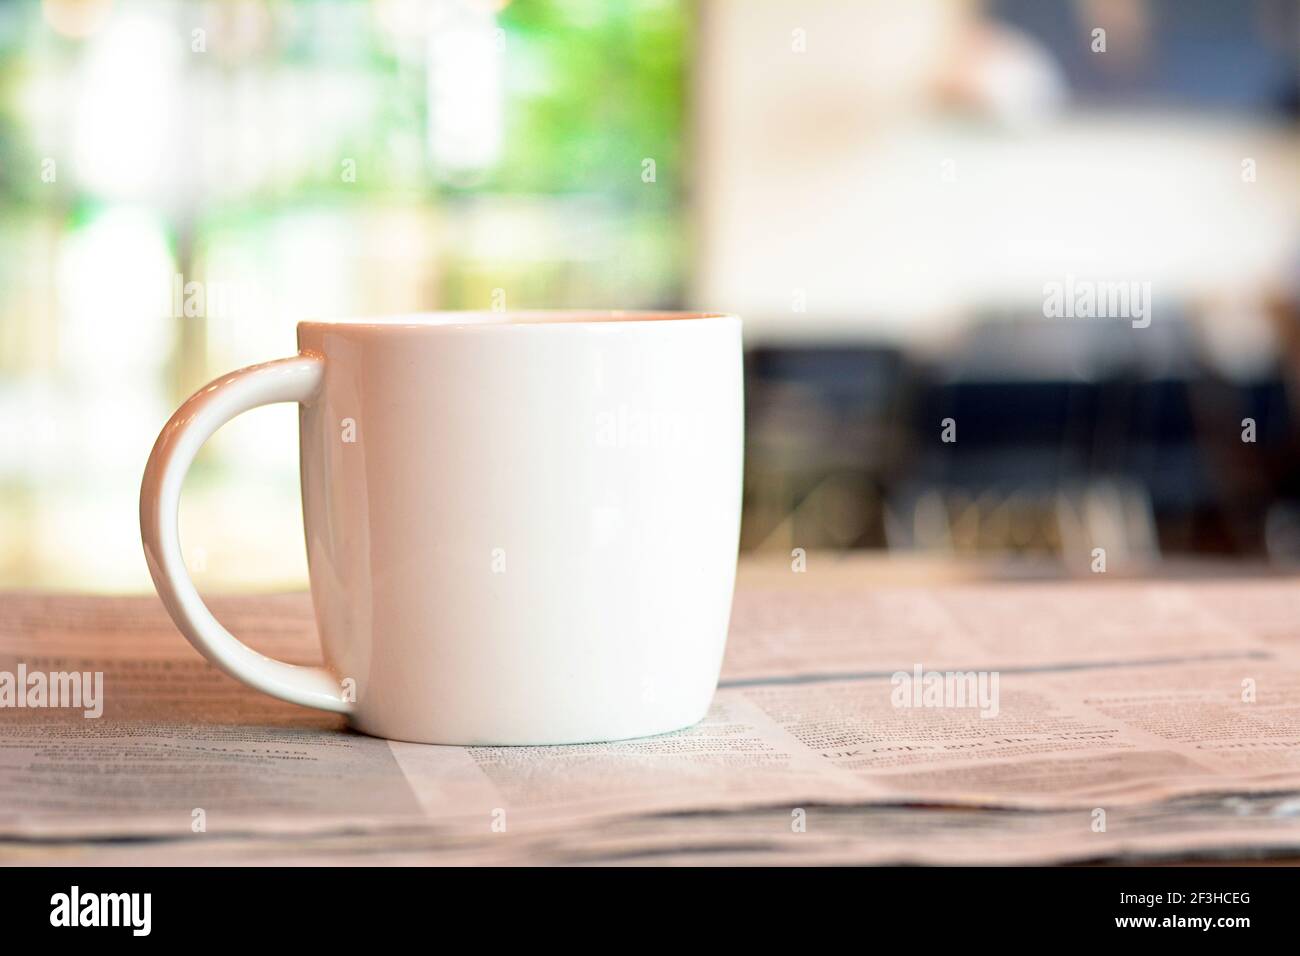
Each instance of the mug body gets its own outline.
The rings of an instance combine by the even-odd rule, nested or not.
[[[716,687],[729,620],[739,535],[743,429],[741,322],[734,316],[663,313],[443,313],[378,320],[299,324],[299,350],[323,358],[322,387],[300,412],[302,494],[312,595],[327,664],[355,697],[350,719],[358,730],[394,739],[443,744],[557,744],[651,735],[688,726],[704,716]]]

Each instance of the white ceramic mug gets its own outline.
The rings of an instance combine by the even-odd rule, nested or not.
[[[298,325],[299,355],[232,372],[188,398],[163,429],[144,472],[140,508],[146,558],[158,592],[179,629],[214,665],[259,690],[292,702],[342,713],[362,732],[401,740],[450,744],[555,744],[644,736],[686,727],[704,716],[716,687],[728,625],[738,544],[743,439],[741,324],[738,317],[705,313],[444,313]],[[302,667],[266,658],[232,636],[205,607],[184,567],[176,526],[182,481],[199,447],[224,423],[247,409],[284,400],[299,403],[301,482],[311,588],[326,668]]]

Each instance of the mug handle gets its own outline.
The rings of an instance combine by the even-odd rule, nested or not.
[[[154,446],[144,472],[140,498],[141,533],[147,564],[161,600],[180,631],[201,654],[224,672],[258,690],[286,701],[338,713],[351,713],[352,707],[335,677],[325,668],[294,665],[268,658],[239,641],[217,621],[201,599],[185,567],[178,534],[178,503],[183,481],[199,448],[216,430],[242,412],[276,402],[307,402],[315,396],[323,379],[324,361],[319,356],[305,354],[239,369],[212,382],[191,396],[164,426]]]

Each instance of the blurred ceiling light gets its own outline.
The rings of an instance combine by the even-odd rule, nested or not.
[[[992,116],[1007,126],[1022,127],[1039,123],[1056,115],[1066,100],[1067,88],[1063,73],[1047,49],[1027,34],[1002,24],[974,21],[962,35],[949,69],[941,76],[940,91],[954,102]]]
[[[75,169],[83,186],[106,197],[127,198],[146,193],[157,195],[165,150],[170,145],[181,39],[160,22],[140,17],[118,19],[93,41],[83,66],[75,109],[73,142]]]
[[[492,166],[500,157],[503,134],[503,34],[498,28],[492,11],[481,5],[445,0],[431,7],[431,30],[428,43],[428,143],[431,162],[438,175],[460,183]]]
[[[76,39],[88,37],[97,31],[103,25],[111,10],[114,0],[42,0],[42,14],[47,24],[55,31],[64,36]]]

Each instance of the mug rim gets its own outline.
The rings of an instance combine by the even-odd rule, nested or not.
[[[439,310],[353,318],[343,317],[301,320],[297,323],[298,329],[381,329],[400,330],[489,328],[493,329],[555,327],[611,327],[668,323],[682,323],[693,324],[718,321],[741,321],[735,313],[696,311],[650,310],[546,309],[542,310]]]

